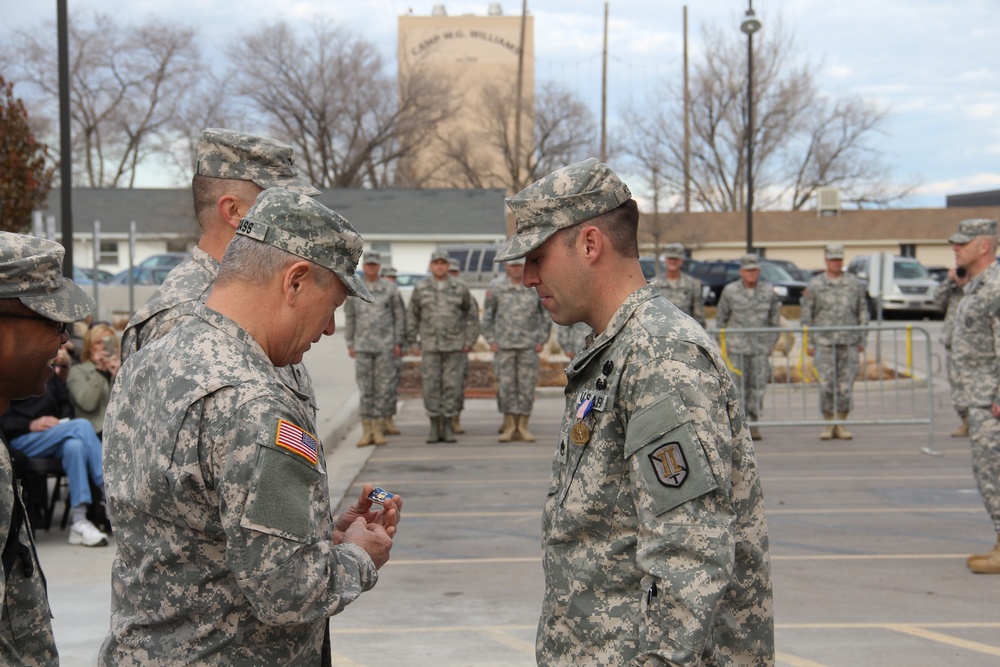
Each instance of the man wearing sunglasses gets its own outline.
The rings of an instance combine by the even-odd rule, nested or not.
[[[68,339],[67,324],[86,318],[96,305],[83,291],[60,273],[64,249],[52,241],[0,231],[0,412],[5,412],[12,400],[43,393],[47,382],[54,372],[52,365],[61,344]],[[0,584],[3,621],[0,625],[0,665],[20,664],[57,665],[58,658],[51,627],[51,615],[44,582],[6,442],[0,449],[0,536],[4,577]]]

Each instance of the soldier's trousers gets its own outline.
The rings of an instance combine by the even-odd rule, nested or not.
[[[993,417],[990,408],[969,407],[968,414],[973,470],[984,504],[998,534],[1000,534],[1000,420]]]
[[[494,354],[494,371],[497,378],[499,411],[504,414],[531,415],[534,398],[534,393],[539,371],[540,359],[534,348],[527,349],[507,350],[501,349]]]
[[[469,359],[467,354],[462,354],[461,359],[461,370],[460,374],[461,378],[461,386],[464,388],[467,378],[469,363]],[[464,391],[460,391],[458,395],[458,403],[457,412],[460,412],[464,410]]]
[[[421,366],[422,391],[426,415],[430,417],[451,417],[457,415],[460,410],[462,396],[464,389],[464,361],[467,355],[462,351],[455,352],[423,352]]]
[[[404,363],[404,359],[402,355],[393,357],[394,372],[395,374],[393,385],[394,389],[393,395],[391,415],[395,415],[397,411],[398,390],[402,377]]]
[[[397,381],[394,356],[390,350],[383,353],[357,352],[355,358],[356,379],[360,393],[360,416],[364,419],[374,419],[383,418],[393,414],[395,410]]]
[[[849,413],[852,408],[853,385],[857,377],[860,365],[859,356],[856,345],[817,345],[814,365],[820,377],[821,391],[821,411],[825,414]]]
[[[968,412],[968,407],[964,391],[964,386],[959,375],[957,365],[954,360],[953,355],[949,352],[947,358],[947,375],[950,387],[950,395],[952,403],[956,411],[960,415],[964,415]]]
[[[763,410],[763,400],[767,385],[771,376],[771,368],[768,355],[764,354],[754,354],[730,353],[730,360],[734,368],[739,371],[740,375],[733,374],[734,382],[739,388],[743,400],[745,413],[749,421],[754,422],[759,421]]]

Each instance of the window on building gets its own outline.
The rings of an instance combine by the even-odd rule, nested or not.
[[[116,241],[100,241],[99,264],[108,264],[117,265],[119,262],[119,243]]]
[[[370,245],[370,249],[379,253],[381,257],[382,266],[392,266],[392,253],[391,255],[392,246],[391,242],[372,242]]]
[[[900,244],[900,256],[914,258],[916,257],[916,244]]]

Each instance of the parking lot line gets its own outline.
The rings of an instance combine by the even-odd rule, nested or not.
[[[885,626],[887,629],[936,642],[982,653],[989,655],[1000,656],[1000,648],[966,640],[929,630],[919,625],[905,624],[893,624]],[[999,627],[1000,624],[993,624]]]

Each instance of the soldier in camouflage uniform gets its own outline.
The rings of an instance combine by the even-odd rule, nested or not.
[[[665,275],[652,282],[659,287],[661,294],[683,312],[692,317],[703,327],[706,323],[704,311],[704,297],[702,291],[702,284],[700,280],[686,274],[681,271],[685,257],[684,246],[678,243],[671,243],[664,246]]]
[[[275,140],[211,127],[201,133],[192,185],[195,213],[201,229],[201,236],[189,259],[173,269],[151,298],[134,314],[122,335],[120,355],[122,363],[135,351],[168,333],[187,316],[194,305],[204,302],[211,290],[223,255],[241,218],[265,188],[279,187],[311,196],[318,196],[321,192],[297,175],[293,163],[291,147]],[[313,411],[316,405],[311,378],[303,365],[296,364],[280,369],[290,387],[309,397]]]
[[[519,257],[504,264],[508,278],[506,283],[491,288],[486,296],[482,318],[481,329],[494,354],[494,367],[498,388],[498,405],[504,419],[498,441],[503,442],[519,439],[529,442],[537,440],[528,427],[540,363],[539,355],[551,332],[551,320],[540,302],[536,293],[523,285],[524,259]]]
[[[582,322],[578,322],[568,327],[556,325],[557,331],[557,341],[565,354],[571,360],[581,351],[585,343],[586,338],[592,331],[589,326]]]
[[[335,311],[350,296],[371,300],[355,270],[364,242],[347,220],[305,195],[274,187],[264,191],[242,219],[222,261],[211,295],[169,334],[130,356],[113,390],[105,427],[106,487],[118,548],[112,571],[112,617],[98,661],[108,667],[185,664],[330,665],[328,619],[377,583],[378,569],[388,559],[400,507],[396,499],[385,500],[384,510],[372,511],[368,484],[355,504],[336,520],[332,517],[324,452],[308,402],[284,383],[275,368],[298,362],[314,342],[335,331]]]
[[[47,382],[54,372],[51,362],[69,337],[66,325],[86,318],[96,308],[93,300],[70,280],[61,276],[64,248],[55,242],[34,237],[0,231],[0,414],[6,411],[10,401],[45,394]],[[59,661],[51,623],[51,612],[41,569],[19,482],[15,474],[9,446],[0,432],[0,514],[0,548],[2,552],[3,574],[0,586],[0,665],[57,666]]]
[[[404,326],[401,337],[397,342],[401,349],[401,355],[393,357],[393,365],[395,373],[393,383],[392,411],[386,418],[384,422],[384,432],[389,435],[397,435],[401,433],[393,420],[397,411],[398,393],[398,388],[401,381],[404,361],[403,352],[406,348],[405,325],[405,313],[406,307],[402,297],[397,288],[396,297],[399,306],[404,312]],[[390,266],[382,267],[380,275],[394,285],[397,284],[397,270]]]
[[[567,370],[566,410],[554,457],[552,478],[543,514],[543,563],[546,587],[536,646],[536,660],[541,666],[712,665],[771,665],[774,659],[772,600],[766,520],[753,447],[736,388],[714,343],[700,326],[659,297],[659,289],[645,281],[640,270],[636,238],[639,212],[630,192],[609,167],[593,158],[559,169],[507,200],[518,228],[496,261],[526,256],[524,284],[535,289],[555,323],[567,325],[584,320],[594,331]]]
[[[955,254],[957,267],[965,269],[970,277],[964,295],[955,311],[952,338],[952,352],[968,408],[968,416],[973,468],[978,487],[997,534],[997,540],[992,552],[971,555],[966,563],[973,573],[1000,574],[1000,268],[995,259],[997,248],[997,222],[989,219],[972,219],[960,222],[958,231],[948,239]]]
[[[399,342],[405,335],[405,310],[395,284],[379,277],[381,257],[376,251],[369,251],[365,256],[363,267],[366,288],[375,300],[370,304],[351,298],[345,305],[345,337],[350,357],[355,360],[356,378],[360,392],[360,410],[363,432],[356,446],[383,445],[387,442],[384,436],[385,420],[393,413],[396,394],[396,370],[394,360],[402,356],[402,347]]]
[[[965,396],[951,350],[956,310],[964,294],[964,287],[968,282],[968,272],[963,269],[950,268],[946,279],[937,288],[935,294],[935,302],[945,315],[943,320],[940,341],[945,347],[947,354],[946,366],[952,404],[961,420],[961,425],[949,434],[953,437],[968,437],[968,406],[965,401]]]
[[[853,436],[843,423],[847,420],[852,407],[853,386],[859,371],[859,353],[864,351],[866,334],[859,331],[842,331],[838,332],[809,332],[807,354],[815,357],[815,367],[820,377],[821,389],[821,411],[827,423],[819,437],[824,440],[835,438],[850,440]],[[841,244],[829,244],[825,249],[826,272],[811,278],[802,301],[800,321],[804,327],[828,327],[867,326],[869,319],[865,289],[856,277],[843,271],[844,249]],[[835,415],[839,423],[833,423]]]
[[[462,434],[466,432],[461,424],[461,414],[464,410],[465,404],[465,398],[464,391],[459,394],[458,412],[451,419],[452,431],[457,434]],[[450,278],[457,281],[464,286],[468,287],[464,280],[461,279],[461,270],[458,260],[450,257],[448,274]],[[467,382],[468,378],[469,360],[468,355],[464,355],[461,360],[462,366],[461,374],[463,389]],[[472,296],[470,290],[470,297],[472,298],[473,310],[476,314],[478,322],[479,305],[477,300]]]
[[[721,330],[728,329],[781,327],[781,303],[771,284],[760,280],[760,264],[757,254],[748,254],[741,257],[740,279],[724,286],[718,302],[716,327]],[[762,414],[764,394],[771,375],[770,354],[777,340],[777,334],[725,332],[725,336],[720,332],[720,341],[725,343],[723,351],[730,361],[736,376],[734,380],[740,389],[746,414],[750,422],[758,422]],[[750,426],[751,437],[755,440],[763,439],[757,426]]]
[[[478,309],[467,287],[461,282],[449,276],[449,257],[444,251],[435,251],[431,257],[430,268],[431,276],[416,285],[411,296],[407,317],[407,341],[414,354],[421,357],[421,377],[423,398],[426,414],[431,422],[427,443],[454,442],[453,418],[459,414],[464,387],[464,360],[479,335]]]

